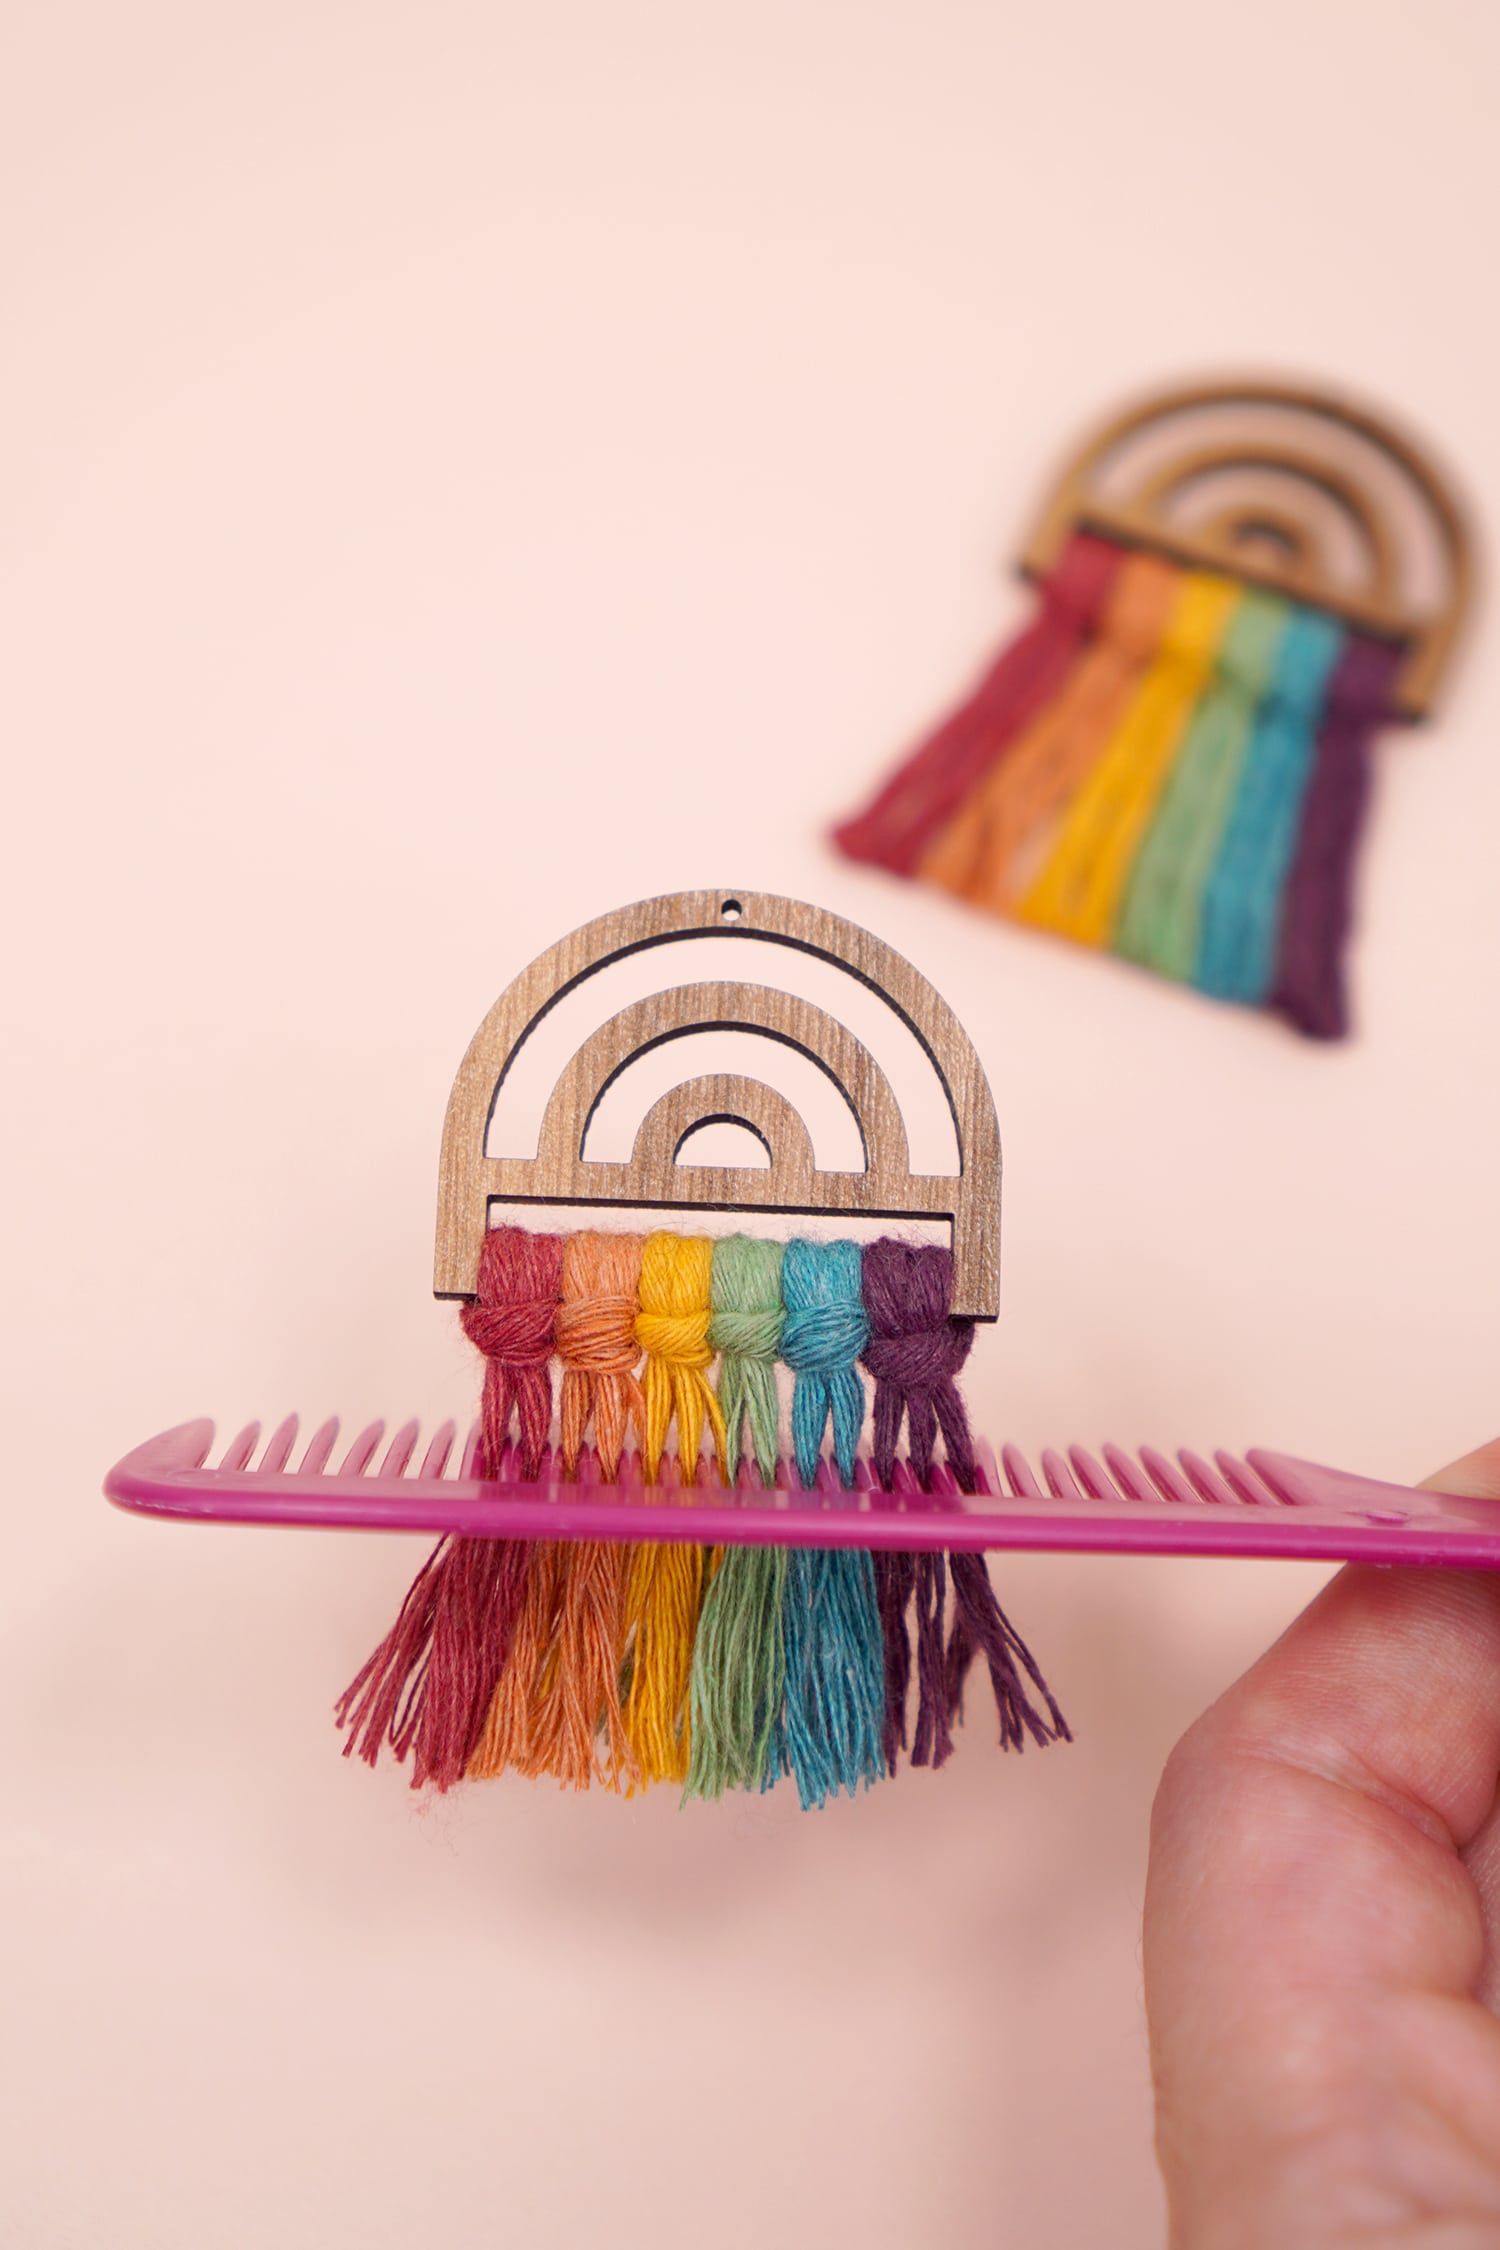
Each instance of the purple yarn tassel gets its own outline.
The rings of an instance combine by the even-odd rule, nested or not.
[[[888,1775],[895,1777],[901,1752],[908,1747],[907,1708],[912,1665],[911,1643],[906,1616],[915,1587],[917,1558],[911,1552],[875,1552],[873,1560],[884,1651],[885,1707],[882,1735],[882,1752]]]
[[[1370,737],[1388,713],[1402,652],[1388,644],[1357,635],[1350,640],[1331,682],[1303,812],[1296,855],[1283,893],[1278,959],[1268,1004],[1307,1036],[1331,1040],[1345,1036],[1349,1026],[1342,958],[1351,918],[1355,853],[1369,793]]]
[[[952,1751],[954,1722],[961,1717],[964,1682],[977,1655],[984,1655],[999,1711],[1001,1748],[1023,1748],[1027,1734],[1039,1744],[1072,1735],[1034,1660],[997,1603],[982,1555],[957,1551],[946,1558],[932,1553],[887,1558],[888,1578],[882,1581],[882,1616],[886,1631],[886,1757],[890,1766],[906,1734],[905,1707],[910,1671],[905,1585],[914,1593],[917,1618],[918,1713],[912,1743],[912,1764],[940,1766]],[[873,1450],[875,1473],[884,1488],[891,1486],[902,1423],[906,1423],[911,1470],[924,1491],[930,1484],[936,1437],[941,1434],[950,1472],[962,1490],[972,1493],[977,1484],[972,1435],[956,1378],[972,1347],[975,1322],[951,1316],[952,1257],[940,1246],[910,1246],[883,1237],[864,1254],[862,1288],[871,1331],[863,1362],[875,1381]],[[945,1647],[943,1635],[946,1581],[952,1575],[955,1619]],[[1028,1678],[1047,1709],[1044,1717],[1026,1690]]]
[[[996,1600],[983,1555],[966,1551],[949,1556],[955,1601],[954,1630],[949,1644],[947,1688],[950,1718],[961,1719],[965,1677],[976,1655],[984,1655],[999,1715],[1001,1749],[1023,1749],[1027,1733],[1041,1747],[1053,1739],[1072,1740],[1071,1731],[1028,1648],[1013,1628]],[[1023,1669],[1046,1706],[1046,1718],[1035,1708],[1021,1679]]]
[[[912,1765],[940,1768],[952,1753],[953,1741],[944,1634],[947,1576],[943,1554],[925,1550],[914,1557],[917,1637],[918,1710],[911,1755]]]

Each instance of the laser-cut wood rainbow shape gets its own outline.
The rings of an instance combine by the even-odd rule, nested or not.
[[[449,1100],[441,1152],[434,1290],[439,1297],[472,1297],[491,1206],[592,1205],[650,1209],[947,1221],[955,1261],[954,1313],[990,1322],[998,1313],[1000,1144],[992,1094],[972,1046],[947,1004],[903,957],[851,922],[795,901],[749,892],[703,891],[665,896],[601,916],[548,950],[512,983],[485,1018],[463,1059]],[[903,1116],[886,1074],[866,1047],[828,1012],[789,992],[760,984],[718,981],[681,985],[625,1007],[594,1031],[566,1065],[546,1106],[535,1157],[487,1156],[487,1132],[501,1084],[528,1035],[556,1001],[611,964],[664,942],[728,935],[778,943],[830,962],[875,991],[914,1034],[942,1084],[957,1138],[959,1170],[954,1176],[912,1173]],[[866,1166],[859,1173],[818,1170],[806,1124],[785,1096],[741,1073],[699,1076],[672,1088],[647,1112],[627,1163],[602,1162],[583,1155],[588,1125],[610,1084],[635,1058],[668,1041],[704,1030],[744,1031],[777,1040],[810,1058],[843,1094],[859,1128]],[[678,1162],[684,1141],[701,1125],[722,1120],[748,1126],[769,1153],[769,1169]]]
[[[1472,547],[1460,501],[1427,450],[1384,416],[1335,392],[1259,377],[1238,377],[1167,388],[1113,416],[1069,458],[1046,501],[1020,560],[1027,576],[1044,579],[1073,531],[1081,529],[1162,554],[1188,567],[1225,572],[1330,614],[1405,650],[1394,692],[1395,710],[1411,720],[1429,713],[1472,604]],[[1429,583],[1419,584],[1418,543],[1426,540]],[[1342,565],[1335,549],[1339,522],[1350,535]]]

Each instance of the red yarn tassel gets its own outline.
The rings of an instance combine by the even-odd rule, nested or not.
[[[434,1549],[408,1591],[395,1624],[335,1705],[337,1726],[351,1729],[342,1751],[346,1757],[356,1753],[373,1768],[383,1742],[390,1741],[393,1747],[400,1729],[398,1716],[409,1685],[424,1675],[433,1634],[440,1586],[454,1543],[445,1539]]]
[[[440,1586],[414,1756],[413,1787],[432,1785],[442,1793],[463,1779],[512,1644],[525,1590],[530,1549],[527,1541],[455,1540]]]
[[[396,1624],[336,1705],[337,1723],[352,1729],[344,1748],[374,1765],[383,1741],[401,1762],[414,1749],[413,1785],[446,1789],[462,1777],[483,1731],[491,1701],[508,1657],[524,1596],[530,1547],[527,1542],[449,1538],[432,1553],[406,1597]],[[513,1417],[518,1427],[524,1475],[536,1476],[551,1428],[552,1395],[549,1369],[561,1275],[562,1239],[513,1227],[489,1231],[480,1253],[477,1302],[462,1307],[462,1325],[486,1358],[481,1414],[484,1474],[497,1477]]]
[[[931,844],[1019,733],[1061,689],[1085,641],[1093,635],[1123,551],[1095,536],[1073,534],[1058,563],[1041,585],[1041,606],[1035,619],[1009,644],[970,696],[906,759],[864,811],[835,827],[832,840],[849,857],[913,876]]]

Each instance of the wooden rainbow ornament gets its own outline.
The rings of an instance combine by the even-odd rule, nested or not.
[[[601,919],[555,946],[502,995],[469,1046],[449,1100],[441,1160],[434,1292],[464,1301],[463,1324],[486,1357],[482,1463],[497,1478],[518,1443],[523,1477],[542,1476],[553,1413],[544,1387],[529,1418],[520,1384],[561,1363],[559,1441],[551,1465],[562,1480],[662,1491],[853,1495],[875,1483],[892,1494],[903,1417],[921,1485],[930,1485],[938,1426],[955,1485],[974,1489],[973,1440],[952,1378],[998,1301],[999,1139],[992,1098],[976,1056],[948,1007],[908,964],[851,924],[781,899],[710,894],[656,900]],[[894,1773],[907,1744],[915,1608],[917,1695],[910,1750],[916,1764],[944,1762],[969,1671],[981,1653],[994,1683],[1005,1745],[1066,1736],[1066,1725],[973,1553],[874,1551],[842,1544],[683,1540],[679,1517],[635,1542],[451,1540],[423,1571],[400,1618],[340,1703],[350,1749],[412,1753],[414,1780],[441,1786],[510,1768],[576,1785],[670,1783],[700,1797],[792,1777],[805,1807]],[[627,956],[665,941],[729,931],[796,948],[836,964],[882,994],[919,1042],[942,1086],[957,1138],[958,1170],[948,1177],[913,1172],[900,1105],[876,1057],[828,1012],[784,990],[738,981],[682,985],[625,1006],[590,1035],[563,1068],[544,1110],[535,1156],[495,1157],[485,1147],[498,1093],[521,1045],[558,998]],[[683,1080],[650,1107],[625,1163],[587,1157],[588,1129],[610,1084],[643,1052],[707,1030],[755,1033],[790,1045],[821,1067],[851,1107],[865,1161],[858,1172],[819,1171],[807,1125],[786,1098],[758,1080],[728,1072]],[[936,1224],[947,1242],[769,1239],[696,1230],[714,1213],[798,1223]],[[493,1223],[497,1210],[537,1217],[592,1207],[628,1230],[631,1210],[682,1215],[683,1230],[553,1233]],[[685,1163],[688,1139],[712,1120],[748,1126],[768,1157],[761,1168]],[[790,1379],[790,1461],[782,1461],[778,1364]],[[875,1380],[874,1449],[860,1462],[867,1374]],[[612,1416],[597,1385],[623,1386]],[[592,1404],[596,1447],[584,1457]]]
[[[1374,732],[1385,722],[1426,716],[1447,671],[1471,597],[1470,543],[1457,499],[1425,453],[1381,418],[1337,395],[1251,378],[1166,390],[1111,420],[1066,466],[1026,546],[1020,567],[1039,587],[1039,611],[967,698],[834,836],[847,856],[933,883],[978,907],[1134,962],[1218,998],[1269,1009],[1307,1036],[1334,1040],[1349,1028],[1343,960]]]
[[[483,1361],[480,1414],[463,1445],[449,1422],[419,1451],[417,1424],[364,1429],[335,1466],[336,1421],[321,1425],[297,1455],[298,1419],[241,1430],[212,1465],[213,1425],[189,1422],[141,1445],[109,1471],[104,1490],[121,1507],[166,1518],[439,1533],[391,1628],[338,1702],[346,1752],[410,1760],[413,1785],[445,1788],[508,1771],[629,1791],[659,1782],[701,1799],[791,1781],[804,1807],[949,1755],[975,1670],[991,1685],[1003,1749],[1068,1738],[1062,1713],[992,1590],[983,1551],[1008,1547],[1340,1557],[1500,1566],[1500,1512],[1468,1499],[1392,1486],[1270,1454],[1044,1451],[1040,1482],[1019,1452],[975,1441],[957,1384],[979,1326],[998,1316],[1000,1141],[986,1076],[959,1023],[925,979],[875,937],[828,913],[776,897],[712,891],[665,896],[600,918],[542,955],[495,1003],[458,1070],[443,1132],[434,1281]],[[656,947],[729,935],[811,955],[884,1003],[938,1081],[955,1133],[952,1173],[913,1171],[902,1108],[874,1053],[832,1014],[772,984],[683,983],[622,1008],[584,1041],[558,1077],[532,1156],[490,1154],[490,1124],[507,1074],[551,1009],[618,962]],[[822,1169],[800,1113],[755,1077],[727,1072],[684,1080],[650,1107],[624,1164],[588,1156],[587,1131],[609,1086],[635,1057],[707,1028],[783,1042],[819,1066],[849,1106],[863,1148],[859,1170]],[[761,1168],[684,1160],[697,1128],[722,1119],[749,1127],[770,1158]]]

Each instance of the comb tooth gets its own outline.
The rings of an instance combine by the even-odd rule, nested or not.
[[[253,1452],[260,1433],[260,1423],[255,1420],[239,1431],[227,1448],[219,1466],[221,1472],[236,1472],[244,1469]]]
[[[272,1434],[259,1465],[259,1474],[276,1474],[283,1470],[290,1455],[299,1428],[299,1417],[294,1413],[285,1417]]]
[[[379,1476],[397,1478],[403,1475],[414,1451],[419,1434],[420,1424],[415,1418],[401,1425],[393,1437],[380,1465]]]
[[[482,1444],[482,1424],[477,1418],[471,1425],[466,1438],[460,1461],[458,1473],[464,1479],[477,1479],[481,1476]]]
[[[351,1446],[337,1473],[341,1477],[358,1477],[365,1472],[384,1431],[384,1420],[376,1420],[361,1431]]]
[[[1195,1506],[1201,1505],[1199,1498],[1172,1463],[1154,1447],[1142,1446],[1139,1450],[1139,1458],[1163,1498],[1170,1502]]]
[[[976,1492],[990,1497],[1000,1492],[1000,1472],[993,1448],[988,1441],[981,1439],[975,1445]]]
[[[338,1435],[340,1426],[339,1417],[330,1417],[314,1432],[300,1466],[300,1474],[316,1475],[324,1472]]]
[[[1120,1491],[1127,1500],[1156,1505],[1160,1496],[1142,1475],[1134,1459],[1119,1446],[1107,1442],[1102,1448],[1105,1461]]]
[[[421,1479],[436,1479],[442,1476],[456,1433],[456,1422],[450,1418],[444,1421],[435,1432],[422,1459],[418,1474]]]
[[[1041,1500],[1044,1496],[1023,1454],[1014,1445],[1005,1444],[1002,1449],[1001,1458],[1004,1474],[1014,1497],[1029,1500]]]
[[[1180,1449],[1178,1456],[1182,1468],[1194,1488],[1205,1502],[1212,1505],[1234,1505],[1234,1494],[1220,1479],[1206,1461],[1189,1449]]]
[[[1259,1480],[1245,1462],[1220,1449],[1214,1456],[1218,1469],[1237,1498],[1244,1504],[1261,1507],[1282,1505],[1275,1494]]]
[[[1251,1462],[1257,1476],[1263,1479],[1279,1504],[1290,1508],[1309,1504],[1315,1498],[1314,1494],[1287,1480],[1283,1467],[1282,1457],[1267,1454],[1263,1449],[1256,1449]]]
[[[1104,1501],[1116,1501],[1119,1496],[1104,1470],[1089,1452],[1081,1446],[1073,1445],[1068,1448],[1068,1460],[1086,1497]]]
[[[1041,1456],[1041,1467],[1051,1494],[1059,1500],[1076,1501],[1083,1497],[1064,1457],[1055,1448],[1045,1448]]]

